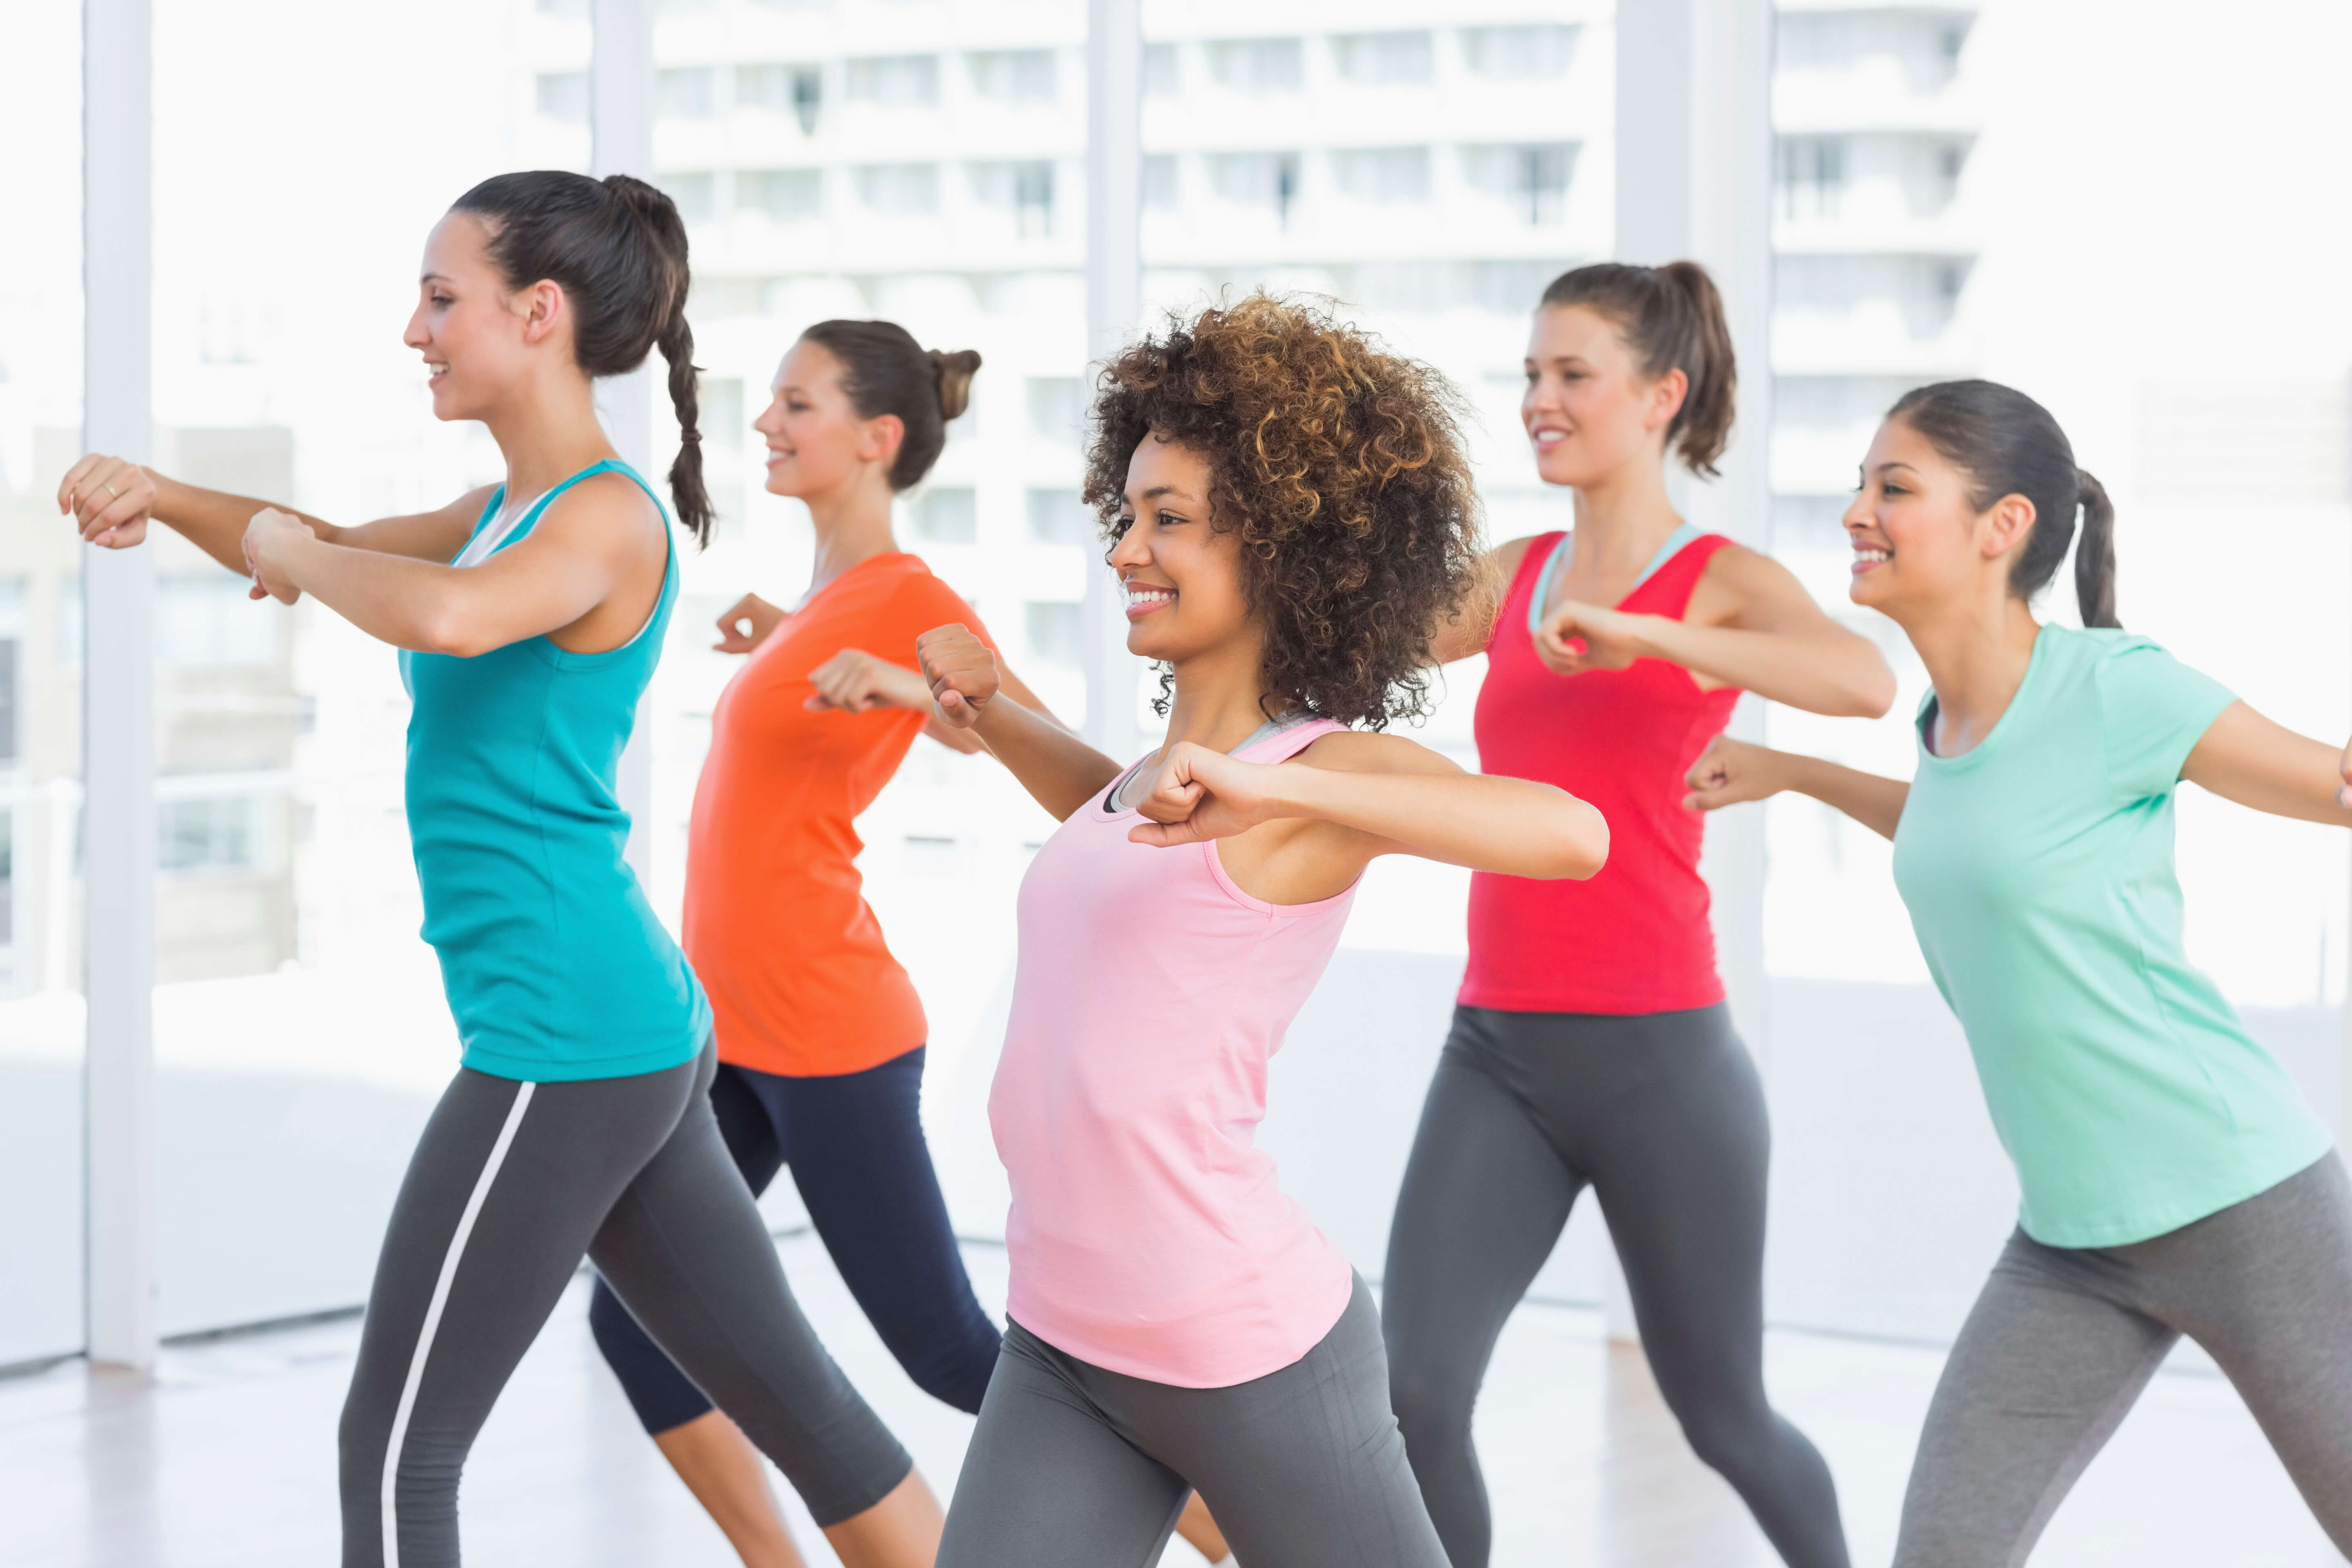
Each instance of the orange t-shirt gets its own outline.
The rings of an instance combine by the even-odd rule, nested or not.
[[[893,774],[927,721],[924,712],[888,709],[860,714],[806,709],[811,670],[847,647],[914,668],[919,634],[957,621],[988,640],[971,608],[914,555],[893,552],[854,565],[775,627],[725,689],[717,704],[690,823],[682,944],[712,1004],[719,1058],[757,1070],[803,1078],[864,1071],[925,1043],[928,1025],[915,988],[888,950],[853,863],[863,846],[853,826]]]

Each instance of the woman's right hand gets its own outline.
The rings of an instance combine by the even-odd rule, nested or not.
[[[785,612],[753,594],[747,593],[719,616],[716,623],[722,640],[713,645],[715,651],[747,655],[761,644],[784,616]]]
[[[1002,685],[1002,676],[993,652],[962,624],[950,624],[922,634],[917,640],[917,652],[924,678],[929,683],[940,721],[957,729],[969,729],[976,723]]]
[[[62,480],[58,498],[61,514],[74,516],[83,541],[108,549],[130,548],[143,542],[151,512],[158,499],[158,489],[152,476],[142,467],[102,454],[89,454],[74,465]]]
[[[1717,734],[1689,770],[1685,780],[1690,792],[1681,803],[1687,809],[1708,812],[1736,804],[1765,799],[1789,787],[1779,764],[1786,760],[1783,753]]]

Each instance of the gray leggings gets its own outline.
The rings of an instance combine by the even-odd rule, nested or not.
[[[1268,1375],[1227,1388],[1181,1388],[1104,1370],[1061,1352],[1013,1323],[1009,1327],[950,1506],[936,1568],[1145,1568],[1158,1561],[1191,1489],[1197,1489],[1240,1560],[1254,1568],[1446,1568],[1445,1559],[1416,1489],[1389,1405],[1377,1316],[1360,1278],[1339,1322],[1302,1360]]]
[[[1833,1481],[1817,1449],[1769,1405],[1762,1378],[1762,1285],[1769,1131],[1760,1081],[1722,1006],[1644,1016],[1519,1013],[1459,1006],[1424,1106],[1393,1220],[1381,1301],[1395,1405],[1413,1467],[1454,1568],[1486,1568],[1491,1547],[1490,1510],[1471,1435],[1473,1407],[1498,1334],[1555,1245],[1582,1189],[1593,1187],[1624,1269],[1643,1346],[1663,1394],[1696,1454],[1734,1486],[1781,1557],[1795,1568],[1843,1568],[1848,1561]]]
[[[876,1504],[912,1469],[910,1458],[850,1385],[797,1309],[753,1201],[720,1140],[708,1095],[717,1059],[708,1048],[697,1060],[660,1073],[593,1081],[527,1084],[462,1069],[440,1100],[411,1161],[381,1253],[340,1432],[344,1568],[447,1568],[459,1563],[457,1499],[461,1465],[503,1386],[587,1256],[647,1331],[791,1479],[821,1525],[836,1522]]]
[[[2335,1153],[2269,1190],[2183,1227],[2143,1242],[2108,1248],[2061,1249],[2012,1235],[1953,1349],[1931,1405],[1906,1496],[1895,1560],[1898,1568],[2013,1568],[2023,1563],[2055,1510],[2183,1333],[2208,1350],[2239,1391],[2335,1546],[2352,1556],[2352,1184]]]

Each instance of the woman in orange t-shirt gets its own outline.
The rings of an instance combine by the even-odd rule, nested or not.
[[[944,446],[946,422],[962,413],[979,354],[927,351],[894,322],[834,320],[809,327],[782,362],[770,405],[753,426],[767,440],[767,490],[803,500],[815,528],[810,591],[789,613],[748,594],[719,618],[720,649],[750,656],[717,704],[690,827],[682,944],[711,1002],[720,1065],[710,1093],[722,1134],[755,1194],[788,1164],[813,1223],[859,1305],[912,1380],[941,1401],[976,1414],[995,1363],[1002,1333],[973,1298],[919,1121],[927,1025],[919,997],[861,894],[855,822],[891,777],[920,731],[967,752],[980,742],[929,720],[929,687],[915,668],[918,635],[956,622],[989,640],[971,607],[892,537],[892,500],[926,475]],[[648,1432],[751,1568],[800,1564],[754,1448],[667,1357],[600,1280],[590,1310],[596,1340]],[[1186,1532],[1215,1560],[1224,1550],[1200,1514]],[[1008,675],[1005,694],[1042,713],[1036,696]]]

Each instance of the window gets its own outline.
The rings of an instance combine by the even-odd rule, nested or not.
[[[1017,108],[1053,104],[1057,96],[1056,60],[1051,49],[981,51],[966,55],[967,68],[974,93],[983,99]]]
[[[752,109],[768,113],[793,113],[803,134],[814,134],[823,97],[823,74],[820,68],[810,65],[761,64],[738,67],[735,80],[735,105],[740,109]]]
[[[709,223],[717,216],[717,175],[711,172],[667,173],[657,178],[661,188],[670,195],[685,222],[690,225]]]
[[[1081,666],[1083,645],[1083,607],[1080,603],[1061,601],[1028,601],[1024,604],[1024,629],[1029,651],[1041,664],[1056,669],[1076,670]]]
[[[251,796],[229,795],[159,801],[158,867],[164,872],[186,874],[250,871],[257,866],[259,802]]]
[[[1210,153],[1204,161],[1211,188],[1220,199],[1234,205],[1271,210],[1285,224],[1298,195],[1300,159],[1297,153]]]
[[[1176,46],[1169,42],[1146,45],[1142,67],[1142,85],[1146,96],[1174,96],[1181,90],[1180,58]]]
[[[1150,154],[1144,159],[1141,178],[1141,201],[1146,210],[1172,211],[1181,205],[1181,180],[1178,162],[1174,154]]]
[[[738,210],[754,210],[779,223],[804,221],[821,216],[824,210],[823,171],[813,169],[739,170],[735,177],[735,204]]]
[[[1221,88],[1253,95],[1296,91],[1304,86],[1304,42],[1294,37],[1211,42],[1204,47],[1210,76]]]
[[[1084,546],[1095,542],[1100,534],[1097,516],[1073,492],[1061,489],[1033,488],[1026,491],[1027,533],[1033,542],[1050,545]]]
[[[1335,66],[1340,78],[1351,83],[1372,86],[1428,84],[1433,78],[1433,38],[1427,31],[1339,35],[1331,40]]]
[[[0,765],[16,766],[21,759],[19,738],[17,677],[19,643],[16,637],[0,638]],[[8,821],[10,813],[0,807],[0,822]],[[5,907],[5,898],[0,898],[0,907]]]
[[[1031,377],[1025,383],[1029,434],[1034,437],[1073,447],[1077,445],[1083,433],[1083,384],[1077,377]]]
[[[846,96],[853,102],[868,102],[882,108],[935,107],[939,98],[938,57],[929,55],[865,58],[847,62]]]
[[[717,70],[707,67],[664,69],[658,73],[656,91],[656,117],[677,120],[701,120],[712,118],[717,112]]]
[[[1463,28],[1461,41],[1465,63],[1473,74],[1492,80],[1551,80],[1565,77],[1574,58],[1580,29],[1572,25],[1536,24]]]
[[[538,115],[562,124],[586,126],[589,119],[589,79],[587,72],[541,73],[535,79],[535,109]]]
[[[1537,225],[1558,222],[1563,215],[1578,148],[1575,143],[1540,143],[1514,145],[1466,146],[1462,151],[1465,181],[1473,187],[1508,203],[1527,224]]]
[[[968,487],[931,489],[911,506],[911,531],[916,538],[928,543],[969,545],[977,542],[976,492]]]
[[[1780,216],[1790,219],[1836,217],[1847,181],[1847,146],[1845,138],[1835,136],[1784,136],[1778,140],[1776,182]]]
[[[852,171],[860,204],[877,216],[895,217],[933,216],[939,209],[938,166],[929,163],[862,164]]]
[[[1013,218],[1022,237],[1044,237],[1053,233],[1054,207],[1054,165],[1046,161],[977,163],[967,166],[968,181],[976,202]]]
[[[251,602],[245,581],[213,571],[202,576],[161,575],[156,587],[156,652],[162,663],[177,670],[267,667],[278,662],[282,616],[256,611],[267,609]]]
[[[1335,187],[1354,200],[1374,205],[1410,205],[1428,203],[1432,195],[1431,157],[1426,147],[1336,150],[1330,155]]]

